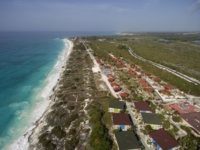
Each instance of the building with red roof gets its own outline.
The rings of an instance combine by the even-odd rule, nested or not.
[[[121,92],[123,93],[120,93],[120,97],[122,98],[126,98],[130,95],[129,94],[125,92]]]
[[[192,112],[194,113],[190,113],[180,114],[180,115],[184,120],[186,124],[190,126],[199,136],[200,134],[200,112]]]
[[[112,88],[114,89],[113,90],[116,92],[121,91],[121,90],[120,86],[116,86]]]
[[[147,76],[150,76],[152,74],[149,72],[145,72],[146,77]]]
[[[132,123],[130,119],[129,114],[121,113],[112,113],[112,117],[114,128],[115,129],[119,129],[125,131],[131,127],[132,125]]]
[[[135,68],[135,64],[133,63],[132,62],[130,66],[132,67],[130,68]]]
[[[96,58],[96,62],[101,65],[104,65],[99,58]]]
[[[117,59],[116,62],[116,64],[120,67],[127,67],[120,61],[122,60]]]
[[[135,109],[139,110],[141,112],[151,113],[152,111],[147,102],[134,102]]]
[[[136,74],[133,70],[129,69],[128,72],[130,75],[136,75]]]
[[[164,87],[166,90],[170,90],[174,89],[174,87],[168,84],[166,85],[164,85]]]
[[[154,81],[159,82],[161,82],[161,78],[157,78],[159,77],[155,78],[154,77]]]
[[[196,107],[194,105],[183,103],[175,103],[173,104],[169,104],[169,108],[170,107],[175,110],[179,112],[181,114],[195,112],[200,112],[200,110]]]
[[[148,141],[151,142],[155,149],[160,150],[160,149],[165,150],[172,150],[179,149],[180,147],[180,145],[176,139],[175,139],[163,129],[160,129],[149,133]]]
[[[114,76],[111,74],[107,74],[108,79],[109,78]]]
[[[114,80],[115,79],[111,77],[109,78],[108,79],[109,82],[113,82]]]
[[[153,93],[154,91],[154,89],[149,87],[145,88],[144,89],[144,90],[150,93]]]
[[[165,95],[166,95],[170,96],[172,94],[167,90],[161,90],[160,92]]]
[[[138,74],[133,77],[137,78],[141,78],[143,76],[140,74]]]
[[[112,82],[111,85],[112,87],[119,86],[116,82]]]
[[[140,79],[139,82],[141,83],[145,83],[148,82],[144,79]]]
[[[111,69],[111,66],[105,65],[104,68],[109,69]]]
[[[141,83],[141,86],[144,87],[148,87],[149,85],[147,82],[145,83]]]
[[[135,70],[139,72],[141,69],[138,67],[136,67]]]

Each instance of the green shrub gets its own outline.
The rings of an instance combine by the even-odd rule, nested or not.
[[[74,137],[75,138],[70,139],[72,140],[67,140],[65,143],[65,150],[74,150],[78,144],[79,142],[79,140],[78,139]]]
[[[72,110],[74,110],[75,106],[67,106],[67,109]]]
[[[52,140],[45,140],[47,139],[43,140],[42,144],[44,148],[50,150],[54,150],[56,147],[57,146],[50,141]]]
[[[49,133],[45,133],[41,134],[38,138],[40,143],[42,143],[45,139],[48,134]]]
[[[182,121],[180,117],[178,116],[173,116],[172,119],[174,122],[181,122]]]
[[[60,139],[66,136],[65,130],[64,132],[59,126],[55,126],[51,131],[52,135],[53,134]]]
[[[72,135],[76,134],[76,129],[72,128],[71,130],[70,128],[69,134]]]
[[[163,127],[166,129],[170,128],[170,122],[168,121],[164,121],[163,123]]]
[[[111,148],[111,141],[109,137],[107,128],[101,123],[96,123],[93,128],[92,132],[90,136],[89,142],[91,146],[92,147],[96,149],[94,150],[110,150]]]

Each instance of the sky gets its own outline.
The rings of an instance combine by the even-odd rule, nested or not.
[[[0,31],[115,31],[149,32],[166,32],[170,31],[174,32],[187,31],[200,31],[200,0],[97,0],[27,0],[0,0]]]

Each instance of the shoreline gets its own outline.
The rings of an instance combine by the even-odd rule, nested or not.
[[[73,42],[70,40],[66,38],[67,39],[63,39],[65,46],[64,50],[60,53],[62,54],[57,57],[59,57],[58,60],[54,66],[52,70],[56,68],[57,67],[59,67],[58,73],[55,75],[51,75],[49,78],[50,81],[48,83],[44,88],[41,94],[41,95],[44,99],[44,100],[40,105],[39,109],[37,107],[36,109],[33,113],[37,112],[38,110],[43,110],[43,111],[39,117],[33,122],[31,127],[21,136],[17,139],[10,145],[6,147],[5,148],[5,149],[14,150],[19,150],[24,149],[22,150],[30,149],[31,141],[31,139],[36,140],[37,140],[37,135],[45,123],[45,117],[48,113],[55,100],[55,97],[56,91],[58,87],[59,80],[62,76],[64,71],[70,55],[73,49]],[[58,62],[61,61],[63,62]],[[53,78],[54,80],[51,79]],[[48,88],[51,87],[53,88]],[[66,49],[67,47],[67,51]]]

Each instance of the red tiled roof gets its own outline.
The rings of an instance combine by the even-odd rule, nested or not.
[[[110,82],[113,82],[114,80],[115,79],[111,77],[107,80]]]
[[[113,88],[115,92],[117,92],[121,90],[122,89],[118,86],[116,86]]]
[[[132,75],[136,75],[136,73],[130,69],[129,68],[128,73]]]
[[[140,79],[140,81],[138,82],[142,83],[146,83],[146,80],[144,79]]]
[[[140,71],[141,69],[137,67],[136,66],[136,71]]]
[[[149,134],[160,147],[164,150],[168,150],[175,147],[179,146],[179,145],[178,141],[177,141],[163,129],[159,129],[159,130],[154,131],[150,133]]]
[[[171,95],[171,93],[167,90],[161,90],[160,92],[166,95]]]
[[[133,63],[131,63],[131,67],[134,68],[135,66],[135,64]]]
[[[117,86],[119,86],[117,83],[113,82],[111,84],[112,87]]]
[[[149,72],[145,72],[145,75],[150,76],[152,74]]]
[[[187,113],[196,112],[197,108],[193,105],[181,103],[173,103],[175,104],[170,104],[169,106],[180,113],[180,114]]]
[[[168,84],[169,85],[164,85],[165,89],[168,90],[174,89],[174,87]]]
[[[113,123],[115,125],[131,125],[131,121],[128,114],[120,113],[112,113]]]
[[[110,66],[106,65],[105,64],[104,68],[108,69],[112,68]]]
[[[141,83],[141,86],[144,87],[148,87],[149,86],[148,83]]]
[[[149,103],[143,102],[134,102],[135,108],[139,110],[141,110],[152,111],[148,104]]]
[[[158,78],[154,78],[154,81],[159,82],[161,81],[161,79],[157,77]]]
[[[190,113],[180,114],[181,117],[186,121],[195,129],[200,133],[200,112],[192,112],[194,113]]]
[[[145,88],[145,92],[146,91],[151,93],[154,92],[154,89],[152,88]]]
[[[124,98],[128,97],[128,93],[124,92],[119,95]]]

